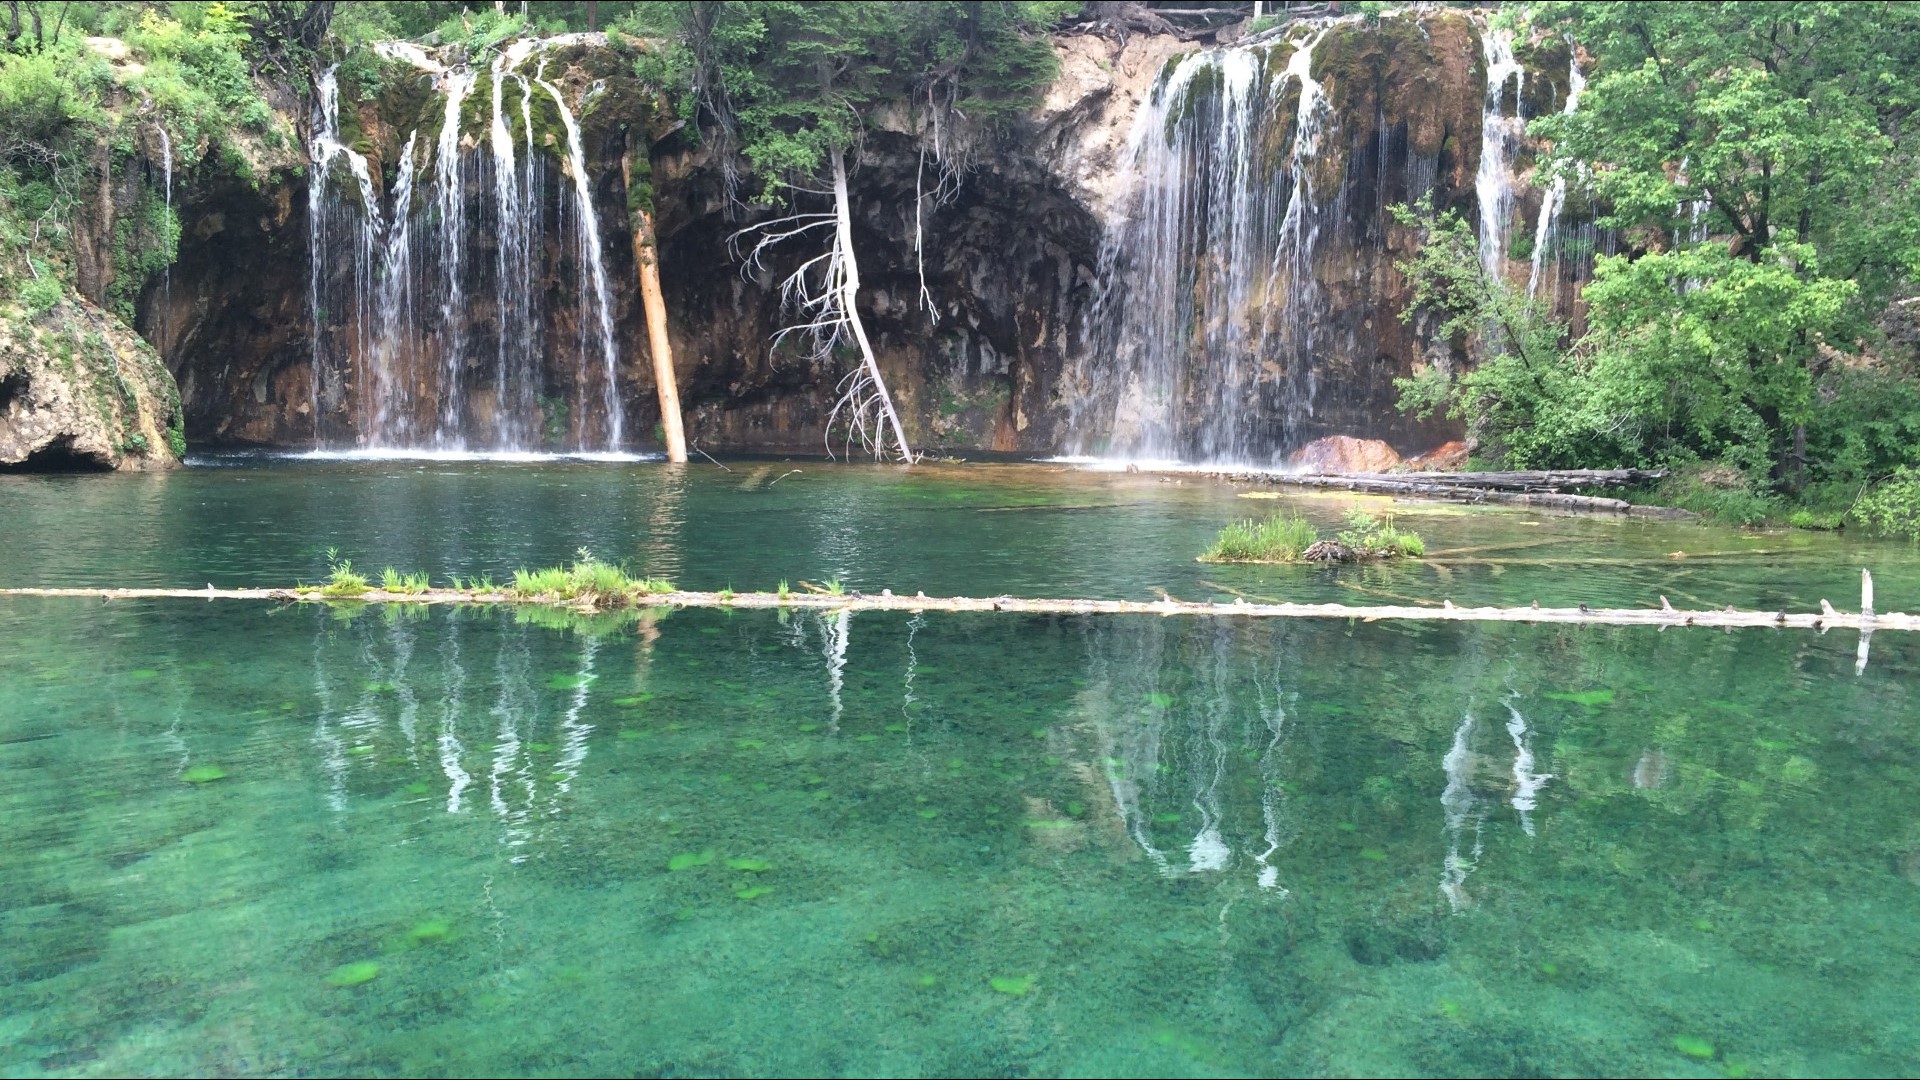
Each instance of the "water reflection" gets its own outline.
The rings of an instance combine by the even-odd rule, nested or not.
[[[357,795],[378,799],[391,793],[390,770],[401,766],[414,778],[406,794],[429,792],[421,751],[423,703],[433,702],[429,758],[445,788],[444,811],[452,816],[469,812],[469,794],[479,776],[488,810],[501,827],[500,840],[516,863],[527,856],[521,849],[538,839],[541,822],[563,814],[590,752],[595,725],[590,719],[602,640],[593,633],[557,635],[541,627],[486,614],[440,614],[436,620],[397,607],[378,617],[363,615],[324,623],[312,640],[311,679],[317,717],[311,739],[325,787],[325,803],[336,814],[348,813]],[[422,632],[431,634],[433,663],[423,668],[416,655]],[[543,668],[558,661],[566,665],[547,673]],[[487,673],[477,683],[472,669]]]
[[[1228,620],[862,614],[859,650],[844,615],[695,611],[549,625],[494,611],[362,614],[158,604],[42,606],[0,627],[0,796],[20,828],[0,844],[5,957],[33,1028],[0,1051],[0,1071],[120,1071],[215,1072],[270,1058],[275,1071],[538,1073],[576,1059],[597,1071],[1342,1074],[1672,1071],[1674,1030],[1698,1030],[1756,1072],[1860,1072],[1898,1063],[1837,1036],[1870,1025],[1899,1050],[1920,864],[1908,818],[1920,752],[1911,649],[1884,634],[1874,669],[1852,677],[1854,641],[1805,635],[1269,623]],[[325,981],[340,964],[378,962],[372,982],[346,989]],[[182,760],[224,768],[218,783],[183,783]]]

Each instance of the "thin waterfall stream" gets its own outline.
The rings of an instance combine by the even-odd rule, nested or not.
[[[437,131],[425,143],[415,130],[395,160],[383,161],[365,136],[343,136],[338,71],[330,68],[317,78],[309,200],[312,423],[316,447],[377,452],[529,453],[549,449],[605,454],[624,450],[625,424],[614,308],[580,123],[561,86],[518,70],[551,41],[520,38],[484,61],[448,66],[419,48],[383,42],[382,57],[408,66],[433,85]],[[548,324],[579,327],[577,348],[548,351]],[[545,230],[555,215],[572,221],[573,242],[549,246]],[[556,121],[565,146],[544,145],[537,128]],[[424,197],[416,198],[416,173],[429,169]],[[554,170],[566,172],[572,183],[551,185]],[[477,122],[470,100],[485,94]]]

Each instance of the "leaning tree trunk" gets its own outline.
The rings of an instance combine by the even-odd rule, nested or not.
[[[635,154],[646,153],[643,145],[634,148],[622,159],[623,175],[629,198],[633,252],[647,327],[661,417],[661,423],[669,461],[682,464],[688,460],[680,402],[659,272],[657,240],[652,218],[650,192],[637,197],[633,187],[633,162]]]
[[[859,278],[852,237],[849,196],[843,152],[837,147],[830,152],[833,173],[836,223],[836,240],[843,265],[839,300],[843,315],[856,340],[881,413],[890,426],[902,461],[912,462],[913,455],[892,398],[880,371],[876,358],[856,306]]]

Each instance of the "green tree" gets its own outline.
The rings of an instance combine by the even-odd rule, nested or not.
[[[1603,2],[1542,4],[1536,13],[1566,30],[1599,60],[1577,112],[1537,118],[1531,131],[1553,141],[1547,172],[1587,186],[1603,211],[1598,223],[1619,230],[1631,250],[1599,261],[1590,289],[1593,391],[1618,411],[1643,454],[1724,454],[1792,489],[1807,478],[1809,434],[1835,355],[1856,352],[1871,339],[1873,318],[1920,267],[1920,189],[1910,182],[1916,158],[1909,130],[1920,95],[1920,4]]]

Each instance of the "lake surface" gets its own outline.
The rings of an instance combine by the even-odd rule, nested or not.
[[[0,1074],[1200,1075],[1389,1074],[1913,1075],[1919,1060],[1920,642],[1883,632],[1857,675],[1856,634],[1194,619],[684,611],[585,621],[534,613],[6,598],[0,611]],[[693,587],[767,588],[784,578],[933,593],[1325,599],[1674,603],[1853,605],[1860,566],[1874,567],[1882,608],[1914,608],[1920,585],[1912,548],[1824,536],[1410,507],[1395,511],[1449,562],[1376,568],[1204,567],[1191,560],[1222,522],[1272,508],[1227,486],[1006,465],[890,470],[758,461],[704,467],[229,462],[158,477],[0,478],[0,585],[241,585],[319,578],[331,545],[361,566],[502,576],[588,548]],[[1330,527],[1351,499],[1293,502]]]

